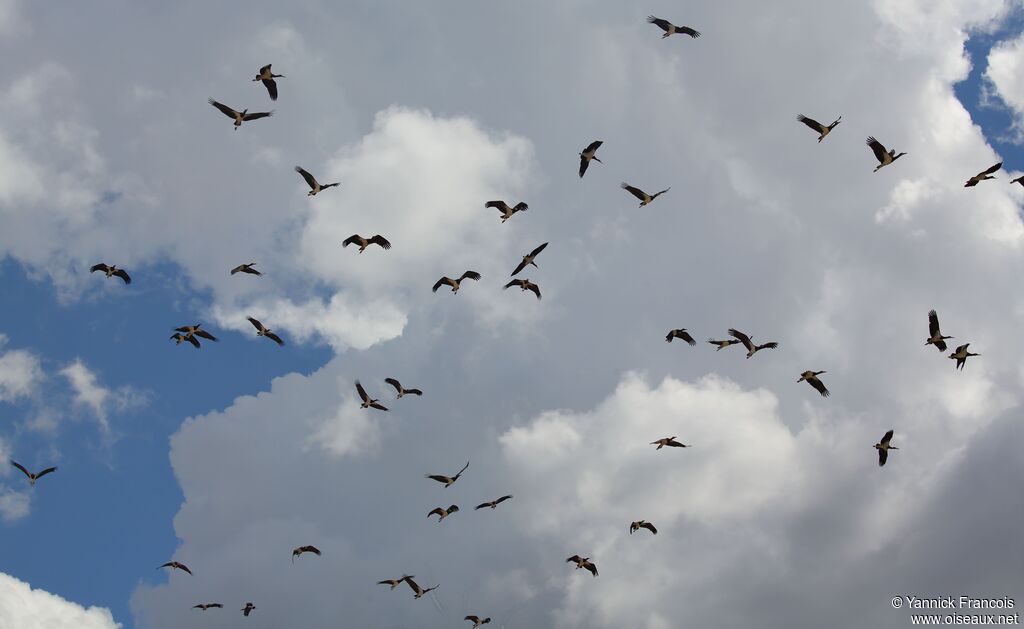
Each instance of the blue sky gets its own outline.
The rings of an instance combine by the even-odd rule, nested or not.
[[[499,626],[672,627],[675,620],[740,628],[756,619],[798,627],[906,626],[885,604],[890,593],[1024,595],[1006,535],[998,525],[943,516],[956,487],[973,479],[1012,479],[1023,458],[992,456],[1016,437],[1023,365],[1015,363],[1024,293],[1008,286],[1021,270],[1020,191],[1007,186],[1008,172],[1024,169],[1024,149],[1010,133],[1023,114],[1002,102],[984,77],[988,52],[1024,33],[1024,11],[995,0],[976,11],[955,0],[911,6],[911,0],[848,7],[829,25],[765,6],[681,8],[668,1],[638,11],[609,2],[498,6],[461,3],[410,13],[398,2],[303,3],[246,10],[186,2],[169,22],[161,5],[103,5],[88,19],[0,0],[0,45],[26,62],[0,75],[0,210],[10,228],[0,238],[2,354],[23,349],[38,358],[41,374],[28,394],[0,402],[0,449],[30,468],[60,467],[34,489],[28,514],[0,520],[0,571],[78,605],[105,607],[123,627],[162,629],[198,618],[189,608],[202,600],[223,600],[229,611],[200,621],[236,627],[244,600],[256,600],[258,622],[324,628],[344,617],[353,625],[441,627],[488,608]],[[982,353],[961,375],[922,342],[925,312],[934,307],[951,333]],[[702,343],[733,325],[782,346],[748,361]],[[404,571],[443,585],[431,610],[372,585]],[[541,283],[545,300],[500,289],[518,258],[544,240],[553,242],[525,276]],[[980,574],[943,562],[935,550],[956,535],[976,536]],[[694,21],[703,37],[661,39],[643,19],[647,12]],[[98,410],[80,402],[63,369],[80,362],[107,399]],[[207,96],[276,115],[232,131],[230,122],[204,103]],[[689,459],[647,458],[648,442],[671,432],[698,444]],[[576,552],[598,556],[603,576],[595,582],[567,579],[563,558]],[[862,138],[870,133],[909,156],[876,174]],[[435,277],[479,268],[486,278],[455,295],[428,290]],[[197,350],[168,340],[174,327],[199,322],[221,339]],[[394,250],[357,253],[335,246],[352,231],[389,236]],[[893,425],[902,448],[879,477],[869,445]],[[823,121],[843,113],[843,123],[822,145],[791,118],[801,112]],[[989,145],[1007,166],[995,181],[964,193],[962,181],[987,165]],[[825,403],[794,382],[806,368],[826,369],[833,396]],[[291,169],[296,162],[342,187],[311,199]],[[275,104],[249,78],[270,60],[285,75]],[[357,409],[351,382],[358,378],[393,408],[387,415]],[[423,473],[454,473],[468,458],[474,465],[452,491],[418,485]],[[641,211],[618,187],[620,181],[671,192]],[[529,199],[530,210],[502,225],[483,201]],[[663,531],[657,540],[620,538],[629,520],[649,515]],[[604,161],[578,180],[576,152],[599,137]],[[423,528],[423,513],[455,499],[464,510],[442,525]],[[427,389],[427,396],[392,402],[385,375]],[[83,271],[100,260],[128,267],[132,285]],[[284,348],[256,337],[243,315],[254,314],[285,337]],[[964,45],[973,65],[967,80],[956,81],[960,31],[980,22]],[[325,548],[324,558],[290,566],[288,549],[309,542]],[[972,509],[1019,513],[994,486]],[[686,326],[701,342],[697,348],[663,342],[666,330]],[[231,266],[254,259],[267,277],[227,276]],[[172,557],[191,565],[195,579],[155,570]],[[467,508],[506,493],[518,496],[492,513]],[[121,32],[147,54],[125,54],[111,39]],[[53,181],[51,198],[29,189],[40,172]],[[701,578],[661,562],[683,555]],[[22,492],[22,479],[10,473],[0,484]],[[871,43],[856,39],[858,28],[879,32]],[[942,99],[954,93],[971,120]],[[793,50],[770,46],[776,30]]]

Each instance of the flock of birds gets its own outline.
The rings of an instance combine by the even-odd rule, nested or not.
[[[756,344],[749,335],[734,329],[728,329],[729,340],[707,339],[719,351],[734,345],[743,345],[748,360],[761,350],[778,348],[779,344],[773,341]],[[186,342],[199,350],[202,340],[218,342],[216,337],[198,323],[175,328],[171,338],[178,344]],[[232,120],[236,131],[243,123],[273,116],[273,111],[258,112],[238,111],[210,98],[209,103]],[[890,165],[908,153],[889,150],[872,136],[866,140],[878,163],[874,171]],[[393,590],[405,582],[417,600],[440,586],[422,588],[412,574],[377,581]],[[370,237],[354,234],[341,242],[342,246],[356,245],[360,254],[373,244],[388,251],[392,244],[379,233]],[[952,338],[941,334],[937,313],[933,310],[928,313],[928,337],[925,342],[943,352],[947,349],[945,341]],[[272,102],[278,99],[277,79],[286,77],[272,72],[272,65],[262,66],[253,80],[263,83]],[[663,39],[676,34],[697,38],[701,34],[692,28],[676,25],[651,15],[647,20],[664,31]],[[443,276],[434,283],[432,291],[447,285],[455,295],[465,280],[480,281],[481,273],[467,270],[456,278]],[[530,207],[524,201],[511,206],[501,199],[485,203],[484,207],[499,210],[502,223]],[[297,165],[295,169],[309,187],[308,196],[313,197],[330,188],[341,186],[340,182],[321,184],[312,173]],[[841,115],[827,126],[800,114],[796,119],[816,132],[820,144],[841,122]],[[580,152],[579,177],[583,178],[591,162],[601,162],[596,153],[604,142],[595,140]],[[819,377],[825,370],[808,370],[801,373],[797,382],[806,382],[824,398],[831,393]],[[107,278],[117,277],[127,285],[133,281],[127,271],[114,265],[99,263],[90,267],[90,272],[103,272]],[[620,186],[640,201],[639,207],[647,206],[671,188],[650,194],[625,182]],[[549,244],[545,242],[524,255],[511,274],[513,278],[529,266],[537,267],[536,259]],[[894,431],[890,429],[873,447],[877,450],[879,467],[885,465],[889,451],[899,449],[891,445]],[[360,382],[354,384],[363,409],[389,410],[379,399],[371,397]],[[251,316],[246,319],[254,326],[257,336],[265,337],[280,345],[284,345],[283,338]],[[980,355],[969,351],[969,342],[957,347],[948,357],[956,361],[956,368],[962,370],[968,358]],[[33,488],[40,478],[56,471],[56,466],[33,473],[12,459],[11,464],[23,473]],[[565,561],[588,571],[595,577],[600,573],[591,558],[574,554]],[[423,396],[421,389],[404,387],[396,378],[386,378],[385,382],[396,390],[396,400],[409,395]],[[1000,162],[968,179],[964,187],[972,187],[991,178],[1003,166]],[[456,483],[469,466],[469,461],[453,476],[434,474],[425,476],[447,488]],[[436,515],[438,524],[460,510],[457,504],[438,506],[427,513],[428,519]],[[686,328],[670,330],[664,339],[669,343],[678,338],[693,347],[698,343]],[[537,299],[542,299],[539,286],[527,279],[512,279],[503,288],[517,287],[534,293]],[[656,448],[691,448],[670,435],[651,442]],[[629,523],[629,534],[644,529],[655,535],[659,532],[653,523],[642,519]],[[241,264],[230,270],[230,275],[243,274],[261,276],[255,262]],[[314,545],[302,545],[292,550],[292,562],[306,553],[321,556],[321,550]],[[180,561],[169,561],[158,567],[191,574],[191,569]],[[497,499],[479,504],[474,509],[495,508],[514,496],[504,495]],[[467,615],[463,618],[475,627],[492,622],[490,617]],[[192,608],[204,611],[225,607],[221,602],[195,604]],[[251,602],[246,602],[240,611],[247,617],[258,608]],[[1024,175],[1010,181],[1024,186]]]

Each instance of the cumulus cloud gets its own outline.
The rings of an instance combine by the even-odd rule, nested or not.
[[[108,388],[100,383],[97,375],[80,360],[76,360],[63,368],[59,373],[66,378],[73,392],[73,402],[88,409],[96,420],[104,436],[110,436],[111,432],[108,414],[140,406],[146,402],[146,397],[130,387],[124,387],[114,390]]]
[[[1015,118],[1015,128],[1018,140],[1024,130],[1024,61],[1024,35],[1001,42],[992,48],[988,55],[985,77],[990,83],[996,95],[1013,111]]]
[[[12,576],[0,573],[0,626],[24,629],[117,629],[123,625],[114,621],[111,612],[107,609],[93,606],[87,608],[41,589],[33,589],[31,585]]]
[[[44,378],[40,360],[35,354],[27,350],[18,349],[4,351],[0,356],[0,402],[9,402],[31,395]],[[0,348],[5,345],[7,340],[6,336],[0,334]]]

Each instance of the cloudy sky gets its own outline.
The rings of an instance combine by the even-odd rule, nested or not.
[[[1024,320],[1024,187],[1008,183],[1024,169],[1024,7],[1004,0],[755,1],[626,3],[609,0],[467,0],[246,3],[99,1],[91,9],[0,0],[0,258],[0,459],[60,469],[31,489],[16,469],[0,466],[0,625],[23,628],[454,627],[469,613],[491,617],[496,628],[906,627],[910,614],[891,609],[894,595],[1024,597],[1022,521]],[[932,307],[948,333],[980,354],[961,371],[924,341]],[[746,360],[735,346],[719,352],[703,341],[732,327],[781,346]],[[551,244],[523,276],[539,284],[545,298],[502,288],[520,257],[544,241]],[[174,327],[200,322],[221,339],[198,350],[167,340]],[[438,590],[419,600],[375,583],[404,574]],[[358,253],[339,244],[352,233],[386,235],[394,248]],[[206,99],[275,116],[233,127]],[[484,275],[457,293],[429,290],[436,278],[470,269]],[[875,174],[868,134],[907,156]],[[277,103],[251,77],[270,62],[283,77]],[[342,186],[309,198],[295,164]],[[603,162],[578,178],[578,151],[599,138]],[[899,448],[880,470],[871,446],[891,427]],[[648,13],[702,32],[662,40]],[[356,378],[392,409],[386,413],[358,408]],[[87,271],[101,260],[130,270],[131,286]],[[821,145],[795,115],[841,124]],[[490,200],[526,201],[531,208],[502,224]],[[827,400],[796,379],[803,370],[826,370]],[[284,336],[284,348],[257,337],[245,317],[253,315]],[[624,181],[664,196],[645,208],[618,186]],[[996,180],[965,190],[966,178],[1001,160]],[[426,391],[396,402],[385,376]],[[457,472],[468,459],[471,467],[450,489],[422,477]],[[598,579],[564,562],[577,552],[598,564]],[[688,327],[700,344],[664,343],[668,329]],[[694,448],[656,451],[648,442],[671,434]],[[463,509],[439,525],[424,515],[454,502]],[[229,275],[229,268],[255,260],[264,277]],[[638,518],[656,523],[658,536],[627,534]],[[172,558],[190,566],[195,576],[155,569]],[[493,511],[471,507],[504,494],[516,496]],[[324,552],[290,561],[291,549],[306,543]],[[225,610],[193,611],[199,602],[223,602]]]

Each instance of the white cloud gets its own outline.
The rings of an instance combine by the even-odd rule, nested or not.
[[[9,350],[0,354],[0,402],[8,402],[29,396],[34,392],[44,378],[39,358],[31,352],[26,350]],[[0,342],[0,347],[5,343]]]
[[[40,589],[33,589],[29,584],[9,575],[0,573],[0,626],[22,629],[117,629],[123,625],[114,621],[109,610],[101,607],[91,607],[87,608]]]
[[[1015,124],[1018,137],[1024,129],[1024,61],[1024,35],[1001,42],[991,49],[988,56],[985,77],[990,83],[996,94],[1013,112],[1015,117]]]
[[[85,406],[95,418],[104,436],[109,436],[111,432],[109,414],[144,405],[147,398],[130,387],[123,387],[113,390],[101,385],[97,375],[80,360],[75,360],[58,372],[66,378],[73,391],[75,404]]]

